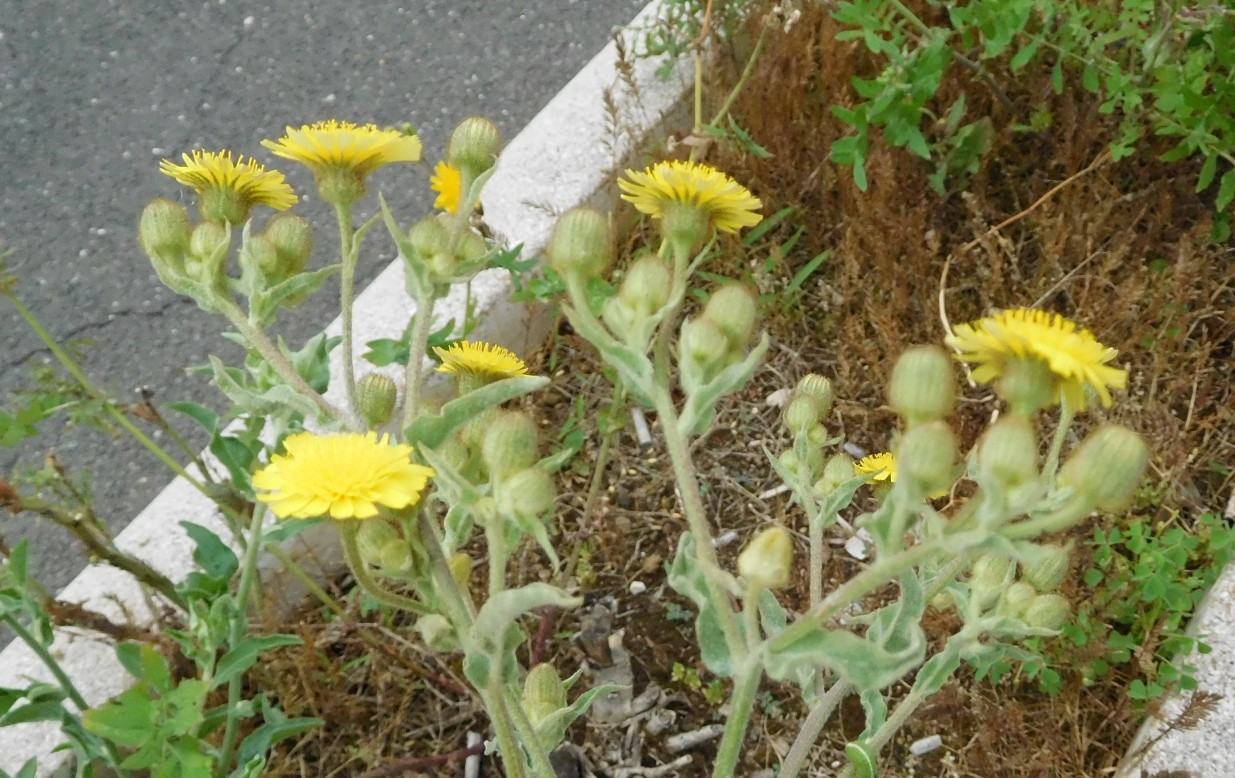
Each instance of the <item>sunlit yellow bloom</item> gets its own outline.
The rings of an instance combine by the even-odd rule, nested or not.
[[[856,475],[868,475],[873,476],[873,480],[895,483],[897,475],[897,466],[893,453],[883,452],[866,456],[854,464],[854,471]]]
[[[742,228],[754,226],[763,218],[758,212],[763,203],[728,175],[707,165],[684,161],[669,161],[659,163],[642,172],[627,170],[626,177],[618,182],[624,199],[631,203],[640,211],[657,219],[663,218],[676,207],[685,207],[705,217],[710,225],[718,231],[733,233]]]
[[[1014,309],[972,323],[959,325],[946,343],[956,351],[959,360],[976,364],[973,374],[975,381],[987,382],[1002,377],[1013,360],[1036,360],[1046,365],[1053,377],[1053,398],[1056,403],[1062,396],[1070,409],[1080,411],[1087,407],[1085,387],[1089,386],[1098,394],[1104,407],[1113,404],[1109,388],[1125,389],[1127,381],[1127,371],[1108,365],[1118,354],[1116,349],[1106,347],[1088,331],[1060,315],[1034,309]]]
[[[434,174],[431,178],[431,189],[439,194],[434,203],[434,207],[453,214],[458,212],[462,196],[462,174],[458,168],[446,162],[439,162],[435,168]]]
[[[431,468],[412,463],[412,446],[390,443],[386,434],[379,440],[375,432],[319,436],[305,432],[290,436],[284,440],[285,454],[275,454],[268,465],[253,475],[253,485],[259,490],[258,499],[271,504],[273,512],[280,518],[311,518],[327,514],[334,519],[364,519],[378,515],[380,505],[397,510],[416,504],[434,472]]]
[[[452,344],[447,350],[436,346],[434,350],[443,363],[437,368],[440,372],[452,374],[469,373],[496,379],[527,375],[528,371],[526,364],[512,352],[500,346],[478,342],[463,341]]]
[[[380,166],[397,162],[415,162],[421,158],[421,141],[417,136],[390,129],[383,129],[371,124],[365,125],[329,120],[298,128],[286,127],[285,134],[279,141],[263,140],[262,144],[276,155],[302,163],[313,171],[323,198],[333,203],[350,202],[362,195],[366,176]]]
[[[277,210],[286,210],[297,202],[298,198],[280,172],[267,169],[254,160],[237,157],[234,161],[230,151],[211,152],[198,149],[182,156],[183,166],[166,159],[160,162],[160,171],[181,183],[194,189],[199,195],[203,219],[218,223],[244,224],[252,207],[257,204],[266,205]]]

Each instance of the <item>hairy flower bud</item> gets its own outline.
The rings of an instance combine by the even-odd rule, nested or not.
[[[647,254],[635,261],[627,271],[619,292],[619,297],[635,310],[647,315],[660,309],[668,302],[672,285],[672,272],[662,259],[653,254]]]
[[[1021,618],[1027,626],[1050,630],[1059,630],[1066,623],[1071,611],[1069,601],[1061,595],[1053,593],[1044,593],[1036,596],[1027,606]]]
[[[895,457],[899,477],[912,479],[923,493],[934,496],[948,491],[955,479],[956,442],[950,427],[941,420],[918,424],[905,432],[898,443]]]
[[[482,440],[481,447],[482,459],[493,477],[501,479],[531,467],[538,459],[538,433],[534,422],[522,412],[506,410],[498,413],[492,418]]]
[[[981,609],[986,609],[995,604],[1008,586],[1013,566],[1013,561],[1009,557],[988,553],[979,557],[972,566],[969,581],[971,591]]]
[[[1032,424],[1028,418],[1014,413],[1003,415],[980,439],[977,448],[978,481],[985,485],[996,486],[1011,490],[1038,477],[1038,440]]]
[[[800,379],[794,389],[793,396],[809,396],[818,402],[821,407],[820,414],[821,418],[830,413],[834,399],[834,392],[831,382],[825,377],[811,372]]]
[[[632,305],[620,296],[614,296],[605,301],[601,316],[602,320],[612,333],[623,341],[631,337],[637,315],[634,310]]]
[[[577,275],[585,279],[598,277],[610,267],[614,259],[611,234],[607,218],[593,208],[573,208],[558,220],[545,252],[552,267],[563,276]]]
[[[822,470],[825,464],[822,451],[815,446],[807,446],[798,451],[794,449],[787,449],[782,452],[778,459],[782,467],[786,470],[805,479],[807,483],[813,481]]]
[[[361,522],[356,531],[356,544],[362,558],[368,565],[381,568],[384,548],[388,543],[403,543],[397,530],[384,518],[376,517]]]
[[[515,473],[504,479],[498,484],[497,497],[500,510],[507,515],[535,518],[542,516],[552,508],[555,502],[557,495],[553,479],[543,468],[533,466]]]
[[[1054,399],[1054,378],[1048,364],[1040,359],[1025,357],[1010,360],[1006,366],[1003,375],[996,385],[996,392],[1007,402],[1013,413],[1028,417],[1052,403]]]
[[[472,181],[493,166],[501,149],[501,137],[498,128],[490,121],[482,117],[469,117],[461,122],[453,131],[448,144],[447,161],[461,170],[465,181]]]
[[[313,241],[311,222],[295,214],[278,214],[270,220],[262,234],[273,245],[277,252],[278,262],[277,272],[270,274],[281,281],[303,272],[307,266],[312,253]]]
[[[821,478],[815,483],[813,488],[822,495],[830,494],[843,484],[852,480],[855,476],[853,459],[844,453],[838,453],[829,458],[825,464]]]
[[[389,422],[393,416],[398,394],[397,386],[393,379],[383,374],[374,372],[367,374],[359,381],[357,389],[357,399],[360,413],[366,424],[371,429],[379,427]]]
[[[408,239],[412,252],[412,256],[404,257],[405,261],[418,264],[428,268],[435,275],[449,277],[453,272],[456,262],[455,256],[450,253],[450,234],[446,227],[435,217],[430,216],[419,221],[409,230]]]
[[[165,199],[160,198],[151,201],[143,210],[140,219],[138,233],[139,244],[159,269],[168,268],[181,273],[185,254],[189,249],[190,225],[187,211],[181,204]]]
[[[795,393],[786,404],[783,419],[787,429],[795,436],[804,432],[809,432],[819,421],[823,412],[823,408],[817,399],[809,395]]]
[[[1063,465],[1058,476],[1059,484],[1074,487],[1078,494],[1102,511],[1117,512],[1127,507],[1140,484],[1148,462],[1149,451],[1146,443],[1138,434],[1124,427],[1116,425],[1104,425],[1089,435]]]
[[[889,403],[907,422],[909,426],[942,419],[950,412],[954,401],[955,387],[951,361],[941,349],[933,346],[914,347],[903,353],[896,363],[889,383],[888,396]]]
[[[702,382],[709,380],[723,365],[729,355],[729,341],[722,331],[710,320],[705,318],[697,318],[683,322],[679,344],[679,360],[684,376],[688,373],[696,377]]]
[[[771,526],[756,534],[738,556],[737,564],[739,573],[754,589],[775,589],[785,587],[789,581],[793,563],[794,551],[792,537],[787,530],[779,526]]]
[[[753,334],[758,316],[758,307],[756,297],[745,284],[731,283],[722,286],[713,292],[704,308],[703,317],[711,321],[724,333],[733,349],[744,349]]]
[[[1035,558],[1031,562],[1022,564],[1022,579],[1041,593],[1048,593],[1057,589],[1068,573],[1071,561],[1070,550],[1064,546],[1048,544],[1036,547]]]
[[[1027,583],[1018,581],[1009,585],[1004,591],[996,610],[999,615],[1015,618],[1021,618],[1035,597],[1039,596],[1036,590]]]
[[[222,247],[226,245],[229,236],[225,227],[211,222],[204,222],[197,225],[193,230],[190,237],[190,253],[201,262],[206,262]]]
[[[531,669],[526,678],[522,695],[522,704],[533,726],[548,718],[567,705],[567,690],[556,669],[550,663],[541,663]]]
[[[273,242],[260,235],[250,235],[241,245],[239,253],[239,261],[242,268],[257,278],[269,278],[278,269],[278,254]]]

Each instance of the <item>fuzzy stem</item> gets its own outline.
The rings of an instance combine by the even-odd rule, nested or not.
[[[805,764],[818,737],[831,714],[852,688],[850,683],[838,679],[829,690],[823,695],[812,709],[803,723],[778,773],[778,778],[797,778]]]
[[[25,643],[49,670],[70,700],[83,712],[89,709],[90,705],[86,701],[62,667],[45,645],[39,640],[17,619],[10,612],[0,612],[0,621],[7,625],[21,641]]]
[[[506,712],[512,717],[516,732],[530,758],[532,769],[537,778],[556,778],[557,774],[539,740],[536,735],[535,728],[528,717],[517,694],[511,689],[507,688],[505,692]]]
[[[352,221],[351,203],[335,203],[335,209],[337,218],[340,241],[341,272],[340,301],[342,328],[343,365],[347,407],[350,418],[354,421],[360,418],[355,376],[353,332],[354,283],[358,257]]]
[[[423,366],[427,344],[431,329],[436,298],[427,294],[424,299],[417,299],[412,332],[409,344],[409,355],[405,375],[405,397],[404,402],[403,429],[407,429],[415,419],[420,406],[423,376]]]
[[[489,714],[496,734],[503,765],[508,778],[527,778],[526,764],[502,698],[499,678],[495,675],[489,689],[480,690],[484,707]]]
[[[509,557],[501,524],[506,518],[501,516],[496,516],[484,526],[489,558],[489,580],[488,585],[490,599],[505,590],[507,561]]]
[[[1054,433],[1044,466],[1043,473],[1049,484],[1054,485],[1060,457],[1064,443],[1075,414],[1069,406],[1065,397],[1060,397],[1060,416],[1058,425]]]
[[[736,775],[742,747],[748,727],[758,688],[762,677],[763,667],[757,656],[752,654],[747,656],[740,666],[736,676],[734,689],[730,699],[730,712],[725,725],[725,730],[717,754],[712,773],[713,778],[730,778]]]

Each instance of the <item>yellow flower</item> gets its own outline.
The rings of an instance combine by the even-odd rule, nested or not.
[[[897,467],[894,455],[886,451],[867,456],[853,464],[855,475],[871,475],[875,481],[888,481],[895,484],[897,476]]]
[[[435,168],[434,174],[431,178],[431,189],[439,194],[434,203],[434,207],[453,214],[458,212],[462,196],[462,175],[460,169],[446,162],[439,162]]]
[[[660,162],[643,172],[626,171],[626,178],[618,181],[623,197],[640,211],[664,222],[666,232],[694,245],[705,237],[708,226],[722,232],[733,233],[744,227],[755,226],[762,218],[758,211],[762,206],[761,201],[726,174],[706,165],[684,161]]]
[[[377,515],[381,506],[398,509],[416,504],[435,471],[411,461],[412,446],[390,443],[387,434],[379,440],[375,432],[320,436],[305,432],[289,436],[284,442],[285,454],[274,454],[267,466],[253,475],[252,482],[259,491],[258,500],[272,504],[272,509],[279,518],[310,518],[327,514],[334,519],[365,519]]]
[[[1016,309],[999,313],[973,323],[959,325],[947,342],[957,353],[958,360],[977,364],[972,374],[975,380],[986,382],[1003,377],[1013,362],[1029,360],[1045,365],[1052,378],[1051,394],[1053,403],[1064,398],[1070,410],[1081,411],[1087,407],[1085,386],[1095,389],[1105,407],[1112,405],[1112,398],[1108,388],[1125,389],[1127,380],[1127,371],[1108,365],[1118,354],[1116,349],[1106,347],[1088,331],[1060,315],[1034,309]]]
[[[365,177],[380,166],[395,162],[414,162],[420,160],[421,142],[418,137],[395,130],[381,129],[372,124],[364,125],[330,120],[302,126],[298,129],[286,126],[285,135],[277,141],[263,140],[262,144],[276,155],[302,163],[312,170],[318,182],[319,191],[324,199],[334,204],[349,204],[363,195]]]
[[[298,198],[279,171],[268,170],[253,159],[246,160],[242,155],[233,160],[230,151],[211,152],[198,149],[182,156],[183,166],[166,159],[160,162],[160,171],[179,182],[194,189],[198,193],[203,219],[212,222],[239,225],[247,221],[251,206],[258,204],[267,205],[277,210],[286,210],[297,202]]]
[[[526,364],[512,352],[500,346],[479,342],[461,341],[452,344],[448,349],[437,347],[433,349],[442,361],[437,371],[452,374],[474,374],[494,380],[511,377],[527,375],[528,371]]]

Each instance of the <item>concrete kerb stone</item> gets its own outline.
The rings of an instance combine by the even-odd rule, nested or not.
[[[581,204],[609,210],[615,203],[612,170],[634,163],[664,128],[683,119],[690,81],[683,65],[667,83],[655,77],[656,61],[644,60],[633,62],[633,89],[618,73],[618,47],[612,42],[593,58],[507,146],[483,194],[486,223],[511,246],[522,244],[524,258],[541,256],[559,214]],[[136,555],[173,580],[182,580],[193,568],[193,543],[179,526],[185,521],[203,525],[226,539],[229,532],[211,503],[183,478],[176,478],[116,537],[117,546]],[[483,274],[472,282],[472,300],[482,322],[470,337],[500,344],[521,354],[531,353],[545,342],[553,319],[551,310],[512,302],[509,274],[500,269]],[[111,643],[71,630],[60,630],[52,650],[90,705],[97,705],[121,693],[133,682],[116,660]],[[130,576],[106,566],[87,568],[58,594],[60,599],[85,605],[115,619],[151,623],[156,609]],[[398,338],[415,307],[405,291],[402,261],[396,260],[356,299],[354,331],[358,347],[375,338]],[[15,773],[29,758],[39,759],[39,777],[65,773],[70,755],[51,751],[64,740],[55,724],[39,723],[0,728],[0,769]],[[294,538],[285,550],[314,577],[325,578],[343,567],[333,531],[323,526]],[[16,641],[0,652],[0,687],[23,687],[33,680],[51,680],[51,675],[26,645]],[[280,605],[300,601],[306,592],[303,585],[270,559],[262,565],[266,592],[278,592]],[[636,36],[660,14],[658,0],[644,8],[623,34],[626,51],[636,51]],[[438,319],[462,321],[465,302],[462,290],[456,290],[437,307]],[[616,103],[623,126],[616,132],[606,108],[606,95]],[[331,374],[341,376],[341,349],[334,350]],[[338,335],[342,326],[337,318],[327,331]],[[338,404],[342,399],[337,389],[327,395]]]

